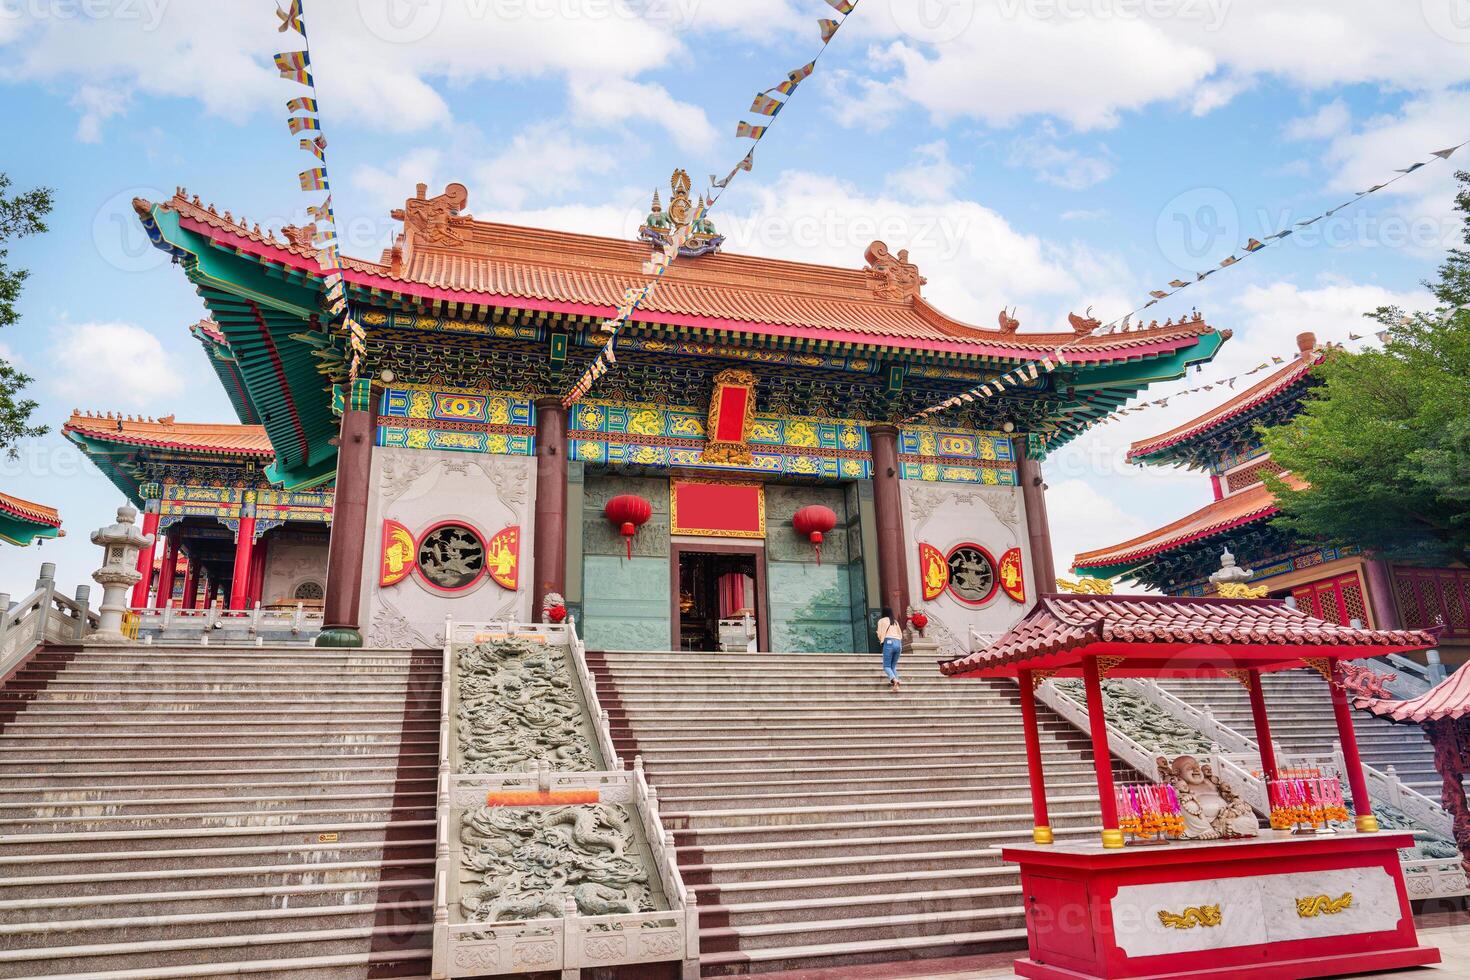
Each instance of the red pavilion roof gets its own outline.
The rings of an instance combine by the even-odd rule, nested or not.
[[[1246,665],[1270,671],[1300,666],[1304,658],[1323,657],[1354,658],[1430,648],[1437,642],[1432,634],[1422,631],[1357,629],[1317,619],[1276,600],[1135,596],[1080,596],[1044,595],[1024,618],[988,648],[939,665],[946,676],[1013,676],[1019,668],[1078,673],[1085,656],[1125,657],[1129,676],[1155,676],[1172,672],[1219,671]]]
[[[1447,718],[1458,719],[1470,714],[1470,664],[1466,664],[1428,691],[1412,699],[1398,700],[1356,699],[1355,706],[1396,722],[1423,723]]]

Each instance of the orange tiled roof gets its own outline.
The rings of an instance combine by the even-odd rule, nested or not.
[[[1218,667],[1234,646],[1285,647],[1296,656],[1310,655],[1312,648],[1377,648],[1385,651],[1432,648],[1437,641],[1432,633],[1413,630],[1369,630],[1323,621],[1279,601],[1118,595],[1078,597],[1045,594],[1022,620],[988,648],[939,665],[943,674],[951,676],[1025,666],[1060,667],[1073,665],[1060,656],[1089,647],[1147,658],[1149,647],[1197,646],[1196,655]],[[1185,667],[1190,653],[1178,653],[1174,669]]]
[[[172,415],[159,419],[125,416],[112,413],[98,414],[75,411],[61,430],[67,434],[75,433],[95,440],[126,445],[161,448],[224,455],[249,456],[265,459],[273,459],[274,453],[263,426],[213,423],[178,423]]]
[[[48,506],[32,502],[4,493],[0,493],[0,511],[30,522],[56,527],[60,527],[62,522],[57,510]]]
[[[1354,705],[1392,721],[1421,724],[1446,718],[1459,719],[1470,715],[1470,664],[1466,664],[1425,693],[1411,699],[1399,700],[1356,697]]]
[[[1073,562],[1074,570],[1100,569],[1133,563],[1239,526],[1269,517],[1278,509],[1270,491],[1263,483],[1207,505],[1184,518],[1120,544],[1076,555]],[[1286,476],[1287,482],[1295,485],[1299,483]]]
[[[722,253],[673,262],[654,296],[643,307],[649,314],[727,322],[732,326],[824,331],[866,343],[940,342],[981,355],[1033,360],[1064,342],[1074,342],[1075,360],[1109,360],[1180,347],[1215,330],[1201,319],[1158,325],[1132,332],[1077,338],[1072,331],[1009,335],[948,317],[917,295],[895,299],[881,295],[868,271]],[[428,236],[409,225],[381,262],[343,257],[346,278],[358,284],[390,289],[476,295],[599,308],[609,316],[626,289],[647,282],[640,269],[651,251],[644,242],[506,225],[456,215]],[[315,252],[296,228],[284,239],[180,192],[159,207],[251,245],[261,246],[317,272]],[[145,216],[154,205],[139,198],[134,205]]]
[[[1313,367],[1321,363],[1327,352],[1324,348],[1305,352],[1265,378],[1225,402],[1166,432],[1134,442],[1127,452],[1127,461],[1134,462],[1208,431],[1246,412],[1305,379]]]

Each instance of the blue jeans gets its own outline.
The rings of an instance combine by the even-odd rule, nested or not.
[[[883,640],[882,649],[884,672],[891,681],[899,680],[897,666],[902,647],[901,641],[893,638]]]

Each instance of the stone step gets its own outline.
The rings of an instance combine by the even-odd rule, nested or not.
[[[646,770],[663,774],[678,774],[724,770],[734,776],[739,773],[774,768],[815,768],[823,772],[846,766],[910,768],[904,764],[910,762],[919,767],[932,763],[936,756],[918,757],[907,753],[885,752],[870,752],[858,757],[837,749],[824,753],[799,749],[780,750],[766,749],[758,754],[721,756],[712,754],[696,756],[670,750],[642,754]],[[1043,743],[1043,768],[1055,764],[1084,762],[1089,770],[1093,767],[1090,752],[1085,755],[1061,742]],[[1016,763],[1017,755],[1007,750],[978,748],[964,753],[962,761],[950,764],[965,766],[976,765],[986,767],[996,763]]]
[[[322,769],[323,761],[319,756],[301,758],[279,757],[258,768],[170,769],[131,767],[112,769],[97,767],[22,775],[8,772],[0,782],[0,796],[32,792],[40,787],[68,791],[79,787],[103,789],[116,784],[119,789],[176,787],[180,789],[210,786],[223,788],[241,784],[284,785],[299,782],[345,783],[391,781],[395,776],[412,781],[434,779],[438,766],[428,762],[419,765],[397,766],[395,754],[374,765],[370,760],[360,765],[332,764],[330,768]]]
[[[650,780],[661,789],[675,786],[698,787],[737,786],[756,787],[787,784],[810,785],[819,782],[888,785],[913,781],[948,780],[966,780],[981,776],[1027,779],[1027,769],[1024,761],[989,765],[968,763],[874,766],[837,766],[775,765],[757,769],[732,770],[716,767],[698,769],[645,761],[645,770]],[[1044,766],[1048,780],[1073,775],[1092,775],[1094,771],[1090,761],[1080,761],[1059,753],[1051,766]]]
[[[162,697],[151,691],[140,691],[134,697],[78,698],[47,691],[28,701],[26,711],[28,715],[43,712],[51,714],[116,715],[207,712],[231,717],[266,712],[285,714],[316,713],[337,717],[345,713],[402,714],[406,711],[431,711],[437,719],[440,705],[436,691],[433,698],[421,693],[406,697],[403,692],[371,696],[344,695],[324,704],[321,699],[221,696],[214,694],[185,697]]]
[[[661,806],[676,810],[698,811],[728,807],[734,800],[754,806],[790,805],[799,806],[867,805],[873,803],[909,801],[917,806],[931,802],[970,800],[977,813],[990,813],[992,793],[1003,794],[995,805],[1002,808],[1001,812],[1011,812],[1016,800],[1027,791],[1027,784],[977,784],[972,783],[956,786],[897,786],[868,788],[856,787],[829,789],[778,790],[769,792],[694,793],[657,787]],[[1048,793],[1082,795],[1095,785],[1095,781],[1078,780],[1073,782],[1048,784]],[[1027,796],[1023,801],[1028,809],[1031,801]]]
[[[778,972],[817,968],[832,969],[887,962],[896,958],[912,960],[941,959],[975,955],[985,952],[1025,948],[1026,934],[1024,927],[963,934],[943,934],[932,936],[912,936],[899,941],[884,939],[824,943],[808,946],[790,946],[768,949],[722,951],[701,955],[701,966],[704,976]]]
[[[255,960],[231,961],[228,970],[228,976],[249,976],[258,980],[360,980],[364,977],[400,977],[427,978],[431,958],[427,950],[410,948],[379,950],[361,953]],[[217,965],[206,963],[192,965],[96,971],[79,974],[50,974],[51,980],[187,980],[191,978],[216,978],[223,975]]]
[[[913,853],[919,854],[949,851],[971,851],[987,849],[1005,844],[1031,843],[1031,830],[1013,826],[1003,831],[971,831],[958,833],[905,835],[897,833],[866,837],[854,837],[786,839],[757,843],[697,844],[676,846],[676,853],[681,867],[697,868],[723,865],[727,862],[741,864],[814,858]],[[1067,841],[1090,843],[1094,832],[1089,828],[1079,826],[1056,831],[1056,837]]]
[[[214,826],[201,827],[197,815],[172,821],[156,816],[140,821],[118,821],[118,827],[90,826],[86,820],[61,821],[63,829],[22,831],[12,830],[0,838],[0,858],[17,854],[63,854],[77,850],[77,833],[85,833],[88,846],[103,838],[112,850],[143,850],[155,847],[160,839],[184,846],[199,838],[201,847],[210,840],[223,844],[250,845],[271,843],[287,839],[296,844],[335,833],[341,842],[379,839],[371,836],[391,828],[402,831],[435,824],[431,812],[426,819],[411,811],[390,811],[386,814],[338,814],[330,813],[302,814],[245,814],[232,817],[213,816]],[[273,824],[259,819],[264,816],[302,816],[301,821],[279,819]]]
[[[291,809],[262,810],[234,809],[203,814],[175,809],[167,812],[128,814],[105,814],[76,816],[0,818],[0,840],[11,835],[45,834],[71,832],[88,834],[111,830],[153,829],[167,827],[184,830],[202,826],[230,827],[266,827],[327,821],[358,822],[380,822],[396,816],[402,819],[433,818],[435,808],[431,805],[396,807],[389,803],[343,812],[339,807],[315,807],[303,806]]]
[[[377,731],[265,732],[205,732],[175,731],[174,736],[187,736],[190,743],[206,742],[218,747],[220,759],[252,751],[259,755],[294,755],[306,751],[338,750],[338,754],[415,745],[437,745],[437,731],[399,733],[385,729]],[[117,757],[121,754],[131,754],[135,757],[179,747],[178,743],[167,737],[145,732],[125,733],[87,738],[82,734],[35,733],[21,734],[11,732],[8,727],[0,742],[0,763],[9,755],[43,758],[74,755],[78,750],[95,753],[97,757]],[[205,734],[213,736],[206,740],[193,737]],[[308,736],[314,741],[300,741]]]
[[[1019,873],[1014,866],[995,864],[984,867],[933,869],[887,869],[881,872],[866,870],[804,878],[689,884],[689,889],[697,896],[698,906],[823,899],[833,897],[868,897],[896,895],[940,889],[973,888],[1006,888],[1020,895]]]
[[[786,824],[777,822],[765,825],[717,825],[669,830],[677,846],[706,847],[722,845],[777,844],[800,840],[867,839],[884,836],[929,836],[940,837],[958,833],[977,832],[1030,836],[1031,820],[1017,821],[1013,815],[979,815],[963,812],[942,816],[909,819],[900,815],[864,820]],[[1083,812],[1058,812],[1050,815],[1051,825],[1057,835],[1077,833],[1085,836],[1097,833],[1101,827],[1099,815]]]
[[[885,802],[869,803],[834,811],[828,806],[795,806],[758,808],[683,810],[660,806],[662,821],[669,829],[744,826],[767,826],[778,824],[789,827],[809,823],[840,822],[900,817],[913,818],[946,816],[962,813],[973,817],[983,809],[983,815],[1013,814],[1019,821],[1030,819],[1031,807],[1029,797],[1005,800],[987,799],[981,803],[972,799],[919,802]],[[1057,814],[1076,813],[1095,813],[1098,798],[1094,795],[1083,797],[1048,797],[1049,812]]]
[[[146,915],[6,924],[0,926],[0,950],[11,951],[28,950],[35,951],[85,940],[88,944],[208,938],[226,932],[239,936],[269,934],[283,931],[324,930],[371,927],[381,912],[398,925],[431,923],[433,898],[392,902],[344,905]]]
[[[252,771],[245,772],[239,780],[163,781],[155,776],[122,772],[115,776],[136,776],[131,782],[111,785],[97,779],[96,773],[81,776],[82,785],[64,785],[53,777],[32,777],[38,782],[44,782],[45,792],[37,794],[37,786],[24,784],[21,780],[0,780],[0,807],[22,805],[46,805],[50,803],[155,800],[161,797],[194,801],[227,794],[234,797],[272,790],[291,792],[333,794],[341,792],[391,791],[396,784],[417,791],[434,788],[435,774],[426,767],[405,781],[392,769],[385,767],[372,772],[369,778],[357,778],[363,774],[336,770],[321,772],[296,772],[297,779],[270,776]]]
[[[269,889],[329,883],[338,887],[375,887],[418,878],[433,872],[433,857],[370,859],[359,861],[329,862],[314,866],[296,864],[240,866],[225,868],[163,868],[132,872],[46,876],[0,880],[0,898],[23,905],[32,900],[52,899],[68,902],[80,895],[122,900],[130,896],[177,888],[179,894],[203,893],[212,890],[247,888]]]
[[[158,968],[267,959],[301,959],[306,951],[318,956],[368,953],[376,941],[401,948],[412,945],[423,949],[431,940],[432,928],[416,923],[252,934],[229,934],[188,938],[58,946],[35,950],[0,949],[0,969],[18,976],[49,976],[82,971],[82,975],[96,976],[99,971],[145,961],[155,972]],[[215,966],[215,975],[226,971]]]
[[[800,880],[820,874],[837,874],[844,869],[879,874],[889,870],[938,871],[1004,867],[998,847],[974,847],[976,848],[886,853],[860,853],[749,861],[722,860],[717,863],[680,865],[680,871],[686,885],[703,884],[724,885],[734,883]]]
[[[701,954],[736,950],[750,952],[839,943],[846,939],[903,943],[913,938],[930,938],[987,932],[999,929],[1024,931],[1024,908],[1017,902],[1007,906],[942,910],[925,909],[920,906],[897,903],[884,915],[833,919],[824,921],[798,921],[734,927],[700,928]]]
[[[106,850],[81,850],[74,838],[68,851],[23,851],[9,847],[0,850],[0,876],[12,887],[19,886],[19,879],[53,878],[57,884],[86,883],[95,888],[103,875],[120,876],[109,880],[118,882],[133,881],[133,873],[145,874],[150,871],[227,871],[233,868],[333,865],[349,866],[369,860],[413,861],[432,850],[432,835],[399,825],[345,828],[323,833],[337,835],[337,840],[324,844],[320,839],[322,832],[231,835],[203,832],[184,839],[172,837],[120,838],[115,834],[84,841],[84,846]],[[391,841],[384,840],[385,829],[402,837]],[[102,891],[134,891],[132,887]]]
[[[72,894],[50,898],[30,897],[17,901],[0,900],[0,924],[69,922],[101,918],[150,915],[190,915],[358,905],[373,900],[404,901],[415,894],[432,896],[434,877],[408,877],[357,882],[321,882],[308,884],[134,892],[122,894]]]
[[[149,816],[197,816],[203,821],[247,813],[319,812],[380,811],[388,807],[432,807],[437,789],[432,783],[420,788],[396,788],[389,783],[375,787],[337,792],[316,791],[263,793],[257,786],[254,792],[219,796],[146,795],[120,798],[65,799],[59,792],[47,793],[45,800],[0,801],[0,828],[25,820],[41,821],[62,818],[133,818]]]
[[[390,764],[397,760],[438,763],[438,741],[420,740],[401,742],[383,740],[326,745],[315,743],[274,743],[207,755],[159,755],[169,746],[129,746],[100,751],[86,745],[39,749],[32,747],[9,748],[0,737],[0,775],[20,773],[31,774],[38,771],[81,772],[100,766],[128,765],[151,769],[202,769],[210,767],[225,769],[255,762],[273,765],[304,763],[317,767],[349,762],[368,764],[385,760]]]
[[[713,926],[743,927],[778,923],[823,921],[841,916],[866,917],[919,908],[929,911],[943,911],[1016,905],[1020,890],[1012,887],[938,889],[892,895],[862,895],[765,902],[753,902],[698,907],[701,928]]]

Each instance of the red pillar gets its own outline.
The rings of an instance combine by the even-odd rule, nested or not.
[[[268,539],[263,537],[255,543],[252,555],[252,560],[248,588],[248,606],[254,609],[255,603],[263,601],[264,574],[268,549]]]
[[[1278,767],[1265,704],[1260,671],[1252,669],[1247,672],[1247,681],[1256,739],[1258,744],[1264,778],[1271,781],[1277,778]]]
[[[359,379],[351,384],[341,419],[339,434],[337,472],[324,604],[324,628],[315,641],[317,646],[338,647],[362,647],[363,641],[359,626],[362,568],[364,559],[372,454],[375,432],[372,389],[369,380]]]
[[[178,557],[176,541],[172,534],[165,533],[164,547],[154,602],[154,608],[164,609],[171,600],[176,573],[176,569]]]
[[[1049,821],[1034,691],[1034,676],[1032,670],[1022,669],[1018,671],[1023,730],[1034,819],[1033,839],[1036,844],[1054,844],[1054,837]]]
[[[1212,474],[1210,478],[1214,499],[1217,501],[1222,500],[1224,496],[1224,491],[1221,477],[1216,474]]]
[[[1364,624],[1379,629],[1398,629],[1402,628],[1393,589],[1391,573],[1388,563],[1384,560],[1375,558],[1365,562],[1363,567],[1364,581],[1368,595],[1372,618],[1370,623]]]
[[[1018,433],[1012,437],[1018,462],[1018,478],[1021,484],[1026,521],[1035,594],[1053,593],[1058,590],[1049,525],[1044,494],[1046,489],[1039,460],[1032,457],[1028,450],[1028,436]]]
[[[136,569],[142,576],[133,588],[129,605],[134,608],[146,607],[150,589],[157,542],[157,531],[160,515],[153,511],[145,511],[141,530],[144,535],[154,535],[154,541],[139,550]]]
[[[1101,836],[1103,848],[1120,848],[1124,846],[1124,839],[1119,826],[1115,793],[1112,775],[1112,762],[1109,748],[1099,666],[1096,656],[1084,657],[1084,677],[1090,729],[1092,738],[1095,769],[1103,828]]]
[[[195,609],[197,605],[197,600],[199,569],[193,557],[187,557],[182,600],[182,609]]]
[[[1338,660],[1329,658],[1330,687],[1334,713],[1343,754],[1343,758],[1353,802],[1356,830],[1365,833],[1377,832],[1380,828],[1373,813],[1352,719],[1352,710],[1348,703],[1346,693],[1339,680]]]
[[[881,605],[889,607],[901,622],[905,621],[909,603],[905,540],[902,519],[902,504],[899,474],[898,445],[898,430],[895,425],[881,424],[868,427],[873,461],[874,500]]]
[[[558,396],[536,400],[536,495],[533,545],[534,583],[531,618],[539,619],[544,596],[551,591],[564,595],[566,576],[567,473],[567,434],[566,411]]]
[[[228,608],[232,610],[248,610],[250,606],[250,581],[253,558],[255,517],[240,517],[236,536],[233,574]]]

